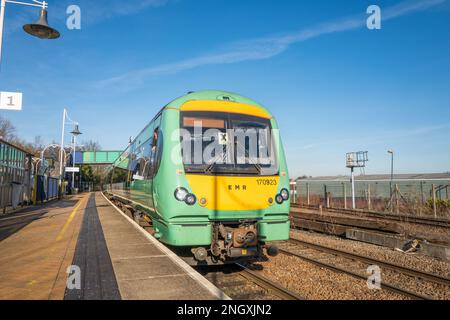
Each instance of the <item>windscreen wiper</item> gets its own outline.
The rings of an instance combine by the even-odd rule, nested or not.
[[[222,162],[226,161],[227,156],[226,152],[223,152],[223,153],[218,155],[213,159],[212,163],[208,165],[208,166],[204,171],[204,173],[211,173],[212,169],[217,165],[217,162],[220,158]],[[221,150],[223,151],[223,149]]]
[[[244,147],[236,141],[235,145],[236,145],[242,149],[244,150],[245,155],[251,164],[257,169],[259,175],[260,174],[261,176],[262,171],[262,167],[257,163],[253,162],[249,154],[249,151]]]

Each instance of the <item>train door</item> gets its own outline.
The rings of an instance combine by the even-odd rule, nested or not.
[[[161,125],[161,115],[155,119],[151,141],[150,155],[149,162],[149,169],[147,173],[148,179],[150,186],[149,191],[151,208],[155,211],[157,206],[158,192],[159,191],[155,183],[154,179],[158,171],[159,166],[161,157],[162,147],[162,132],[160,127]]]

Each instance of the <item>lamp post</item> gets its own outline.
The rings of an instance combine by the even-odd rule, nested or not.
[[[392,195],[393,189],[392,189],[394,177],[394,151],[392,150],[388,150],[388,152],[391,156],[391,171],[390,188],[390,195],[392,198]]]
[[[77,124],[79,123],[75,124],[74,130],[71,133],[73,137],[73,154],[72,163],[74,168],[75,168],[76,146],[76,137],[82,134],[79,130],[79,125]],[[73,170],[72,175],[72,193],[75,187],[75,173]]]
[[[61,138],[60,153],[60,168],[59,185],[60,191],[62,196],[63,192],[62,188],[63,186],[63,163],[65,162],[63,156],[64,148],[64,144],[65,128],[66,124],[72,124],[78,126],[78,122],[73,121],[68,115],[67,109],[64,109],[63,113],[62,126]],[[67,123],[66,122],[68,119]],[[74,154],[75,156],[75,151]]]
[[[0,0],[0,64],[1,66],[2,50],[3,31],[5,12],[5,8],[7,3],[41,8],[40,15],[38,21],[34,23],[24,25],[23,27],[24,31],[33,36],[37,37],[41,39],[56,39],[60,37],[60,33],[55,29],[48,25],[47,14],[47,10],[48,6],[47,2],[43,1],[32,0],[33,3],[22,2],[18,1],[6,0]]]

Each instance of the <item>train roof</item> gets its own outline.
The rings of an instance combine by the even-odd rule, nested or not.
[[[272,117],[272,114],[263,106],[257,102],[251,99],[235,93],[225,91],[211,90],[204,90],[206,91],[191,92],[185,95],[174,100],[165,106],[165,108],[173,108],[180,109],[186,102],[193,101],[204,101],[208,100],[213,101],[221,101],[232,102],[236,103],[236,106],[240,106],[237,104],[244,104],[252,106],[259,108]],[[230,103],[230,112],[233,106]]]

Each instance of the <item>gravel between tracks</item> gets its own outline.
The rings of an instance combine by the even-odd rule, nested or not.
[[[450,278],[450,263],[444,262],[428,256],[417,254],[407,254],[396,251],[389,248],[374,245],[355,241],[342,239],[337,237],[330,236],[314,233],[294,230],[290,232],[292,238],[301,240],[346,251],[380,260],[386,261],[406,267],[428,272]]]
[[[255,265],[260,265],[262,274],[267,277],[306,298],[314,300],[407,300],[408,297],[385,290],[370,290],[367,286],[366,281],[357,279],[349,275],[343,274],[319,267],[295,257],[280,255],[265,262],[259,262]],[[322,245],[393,263],[407,267],[425,271],[450,278],[450,264],[430,257],[419,255],[410,255],[398,252],[391,249],[368,244],[315,233],[295,230],[290,233],[292,238]],[[438,299],[450,299],[450,291],[448,287],[431,283],[423,283],[411,277],[388,270],[383,270],[382,277],[385,282]],[[354,267],[353,271],[365,274],[367,265],[359,262],[349,263]],[[345,262],[344,258],[329,259],[328,263],[341,262]]]
[[[283,285],[288,289],[299,294],[309,300],[408,300],[404,296],[383,290],[370,290],[367,286],[366,281],[356,279],[348,275],[338,273],[322,268],[301,260],[299,258],[287,256],[280,254],[278,257],[272,258],[267,262],[255,263],[263,266],[262,274],[274,281]]]

